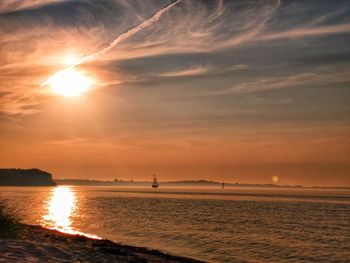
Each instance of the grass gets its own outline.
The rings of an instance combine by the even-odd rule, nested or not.
[[[19,222],[18,216],[9,212],[9,210],[7,206],[4,202],[0,202],[0,238],[14,238],[18,237],[21,226]]]

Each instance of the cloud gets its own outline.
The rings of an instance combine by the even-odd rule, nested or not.
[[[0,1],[0,14],[3,13],[13,12],[16,11],[31,8],[35,8],[41,6],[50,4],[58,2],[69,1],[67,0],[8,0],[4,1]]]
[[[280,2],[277,0],[269,0],[261,2],[256,2],[253,4],[249,2],[229,1],[215,1],[209,4],[201,1],[182,1],[165,15],[160,18],[158,22],[135,35],[119,45],[119,49],[115,50],[111,57],[127,58],[169,53],[198,52],[206,52],[222,48],[239,45],[243,43],[247,42],[264,30],[267,22],[278,7]]]
[[[193,76],[197,76],[202,75],[210,71],[210,67],[206,66],[195,66],[197,67],[192,67],[187,69],[174,71],[170,72],[162,73],[157,76],[166,77],[178,77]]]
[[[292,39],[294,38],[313,37],[329,35],[338,34],[350,33],[350,23],[346,23],[344,24],[337,25],[331,26],[324,26],[308,28],[303,28],[293,29],[282,32],[269,33],[259,36],[256,37],[255,40],[262,41],[266,41],[280,39],[288,38]]]
[[[73,54],[73,64],[92,69],[97,73],[106,72],[104,81],[106,85],[130,80],[126,73],[111,65],[113,61],[120,62],[172,54],[176,57],[186,54],[193,54],[186,58],[190,61],[196,53],[203,57],[203,61],[184,64],[179,60],[173,64],[163,61],[164,69],[148,73],[156,77],[208,76],[222,73],[229,74],[240,69],[235,65],[250,65],[262,46],[269,45],[269,41],[279,41],[281,50],[292,44],[283,41],[294,39],[307,39],[311,37],[331,37],[335,35],[348,35],[350,31],[350,24],[346,17],[349,11],[339,5],[325,6],[321,4],[298,2],[292,3],[275,0],[255,1],[191,1],[187,0],[175,1],[113,1],[74,1],[10,0],[0,2],[0,57],[0,92],[7,92],[6,96],[0,97],[0,111],[10,114],[33,113],[32,107],[45,99],[40,84],[53,74],[65,67],[64,58],[67,54]],[[255,81],[246,81],[235,88],[235,92],[272,88],[277,88],[295,83],[309,83],[314,77],[312,72],[288,77],[283,80],[276,77],[267,76]],[[216,54],[223,50],[235,51],[243,48],[252,50],[244,61],[211,61]],[[135,76],[143,72],[135,70],[129,74]],[[152,68],[152,64],[143,66]]]
[[[350,81],[350,70],[344,70],[340,72],[328,72],[322,69],[317,71],[312,72],[308,72],[291,75],[287,75],[275,77],[260,78],[260,79],[253,81],[248,81],[234,85],[231,88],[230,92],[242,94],[249,93],[259,92],[268,90],[272,90],[288,88],[295,87],[314,85],[323,85],[341,83]]]

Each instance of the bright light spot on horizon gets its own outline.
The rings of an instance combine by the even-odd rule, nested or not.
[[[51,77],[46,83],[51,87],[51,91],[59,95],[67,97],[74,97],[79,96],[88,91],[94,83],[93,79],[75,69],[67,69],[57,73]]]
[[[272,179],[273,184],[274,183],[278,183],[279,179],[279,177],[277,176],[273,176]]]

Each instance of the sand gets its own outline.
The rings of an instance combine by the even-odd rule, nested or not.
[[[155,250],[118,244],[108,240],[97,240],[82,236],[65,234],[54,230],[45,229],[39,226],[21,225],[22,229],[19,236],[15,239],[0,239],[0,262],[175,262],[186,262],[190,263],[201,262],[196,260],[169,255]]]

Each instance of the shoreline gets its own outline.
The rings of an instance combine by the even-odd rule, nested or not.
[[[204,261],[178,256],[172,255],[156,250],[128,245],[120,244],[104,239],[95,239],[80,235],[73,235],[54,230],[47,229],[40,226],[29,225],[18,223],[19,233],[16,238],[0,238],[0,253],[1,255],[0,262],[17,262],[21,261],[30,262],[60,262],[64,261],[69,262],[112,262],[170,262],[199,263]]]

